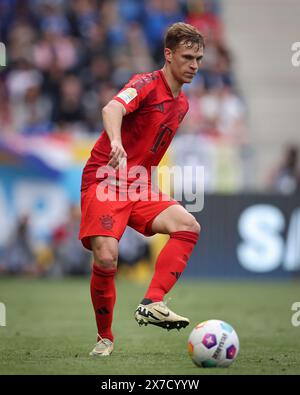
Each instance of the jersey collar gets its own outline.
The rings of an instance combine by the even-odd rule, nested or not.
[[[164,73],[162,69],[160,69],[159,72],[164,83],[168,92],[171,96],[173,100],[174,100],[178,99],[181,95],[182,91],[180,90],[178,94],[178,96],[174,97],[174,96],[170,87],[165,77]]]

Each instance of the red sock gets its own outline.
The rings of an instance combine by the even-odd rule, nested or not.
[[[95,313],[95,316],[98,330],[98,334],[103,338],[109,338],[112,342],[114,338],[111,330],[113,315],[113,311],[115,303],[116,297],[115,283],[114,279],[116,271],[116,269],[101,269],[98,265],[93,265],[90,287],[91,297]]]
[[[165,294],[169,292],[173,286],[177,281],[185,268],[188,260],[198,239],[199,235],[197,233],[189,231],[178,231],[170,234],[170,238],[158,256],[153,277],[149,287],[144,298],[146,299],[150,299],[154,302],[162,301]]]

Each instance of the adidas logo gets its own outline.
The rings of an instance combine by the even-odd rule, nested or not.
[[[164,103],[160,103],[153,106],[159,110],[159,111],[163,113],[164,111]]]
[[[178,280],[180,277],[182,273],[183,272],[171,272],[172,275],[175,276],[176,279]]]
[[[109,314],[109,311],[104,307],[101,308],[96,310],[97,313],[101,315]]]

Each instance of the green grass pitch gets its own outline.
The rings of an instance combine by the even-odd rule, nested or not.
[[[291,307],[294,302],[300,301],[299,282],[231,282],[189,281],[181,279],[171,292],[170,308],[175,311],[190,318],[192,324],[184,330],[168,332],[158,327],[139,327],[133,318],[133,313],[146,288],[146,284],[140,285],[120,279],[117,280],[117,301],[114,321],[115,349],[110,358],[94,358],[87,356],[95,341],[96,329],[89,294],[89,278],[82,278],[55,280],[42,280],[7,278],[0,278],[0,302],[5,303],[6,309],[6,327],[0,326],[0,374],[95,374],[99,375],[122,374],[209,375],[216,374],[300,374],[300,354],[299,350],[300,328],[291,325],[292,312]],[[189,334],[195,325],[202,321],[213,318],[225,320],[235,327],[240,339],[240,353],[236,361],[228,368],[209,369],[197,368],[188,357],[186,344]]]

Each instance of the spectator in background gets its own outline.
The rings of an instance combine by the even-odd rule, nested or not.
[[[90,253],[83,249],[78,242],[78,235],[80,220],[80,209],[76,206],[70,206],[69,215],[67,221],[56,229],[54,231],[52,237],[52,246],[54,258],[54,263],[48,274],[51,276],[76,275],[82,275],[90,273],[89,261],[90,259]]]
[[[51,99],[42,94],[41,89],[43,78],[41,73],[32,67],[31,63],[24,59],[19,59],[15,64],[15,68],[10,71],[7,76],[7,86],[8,103],[4,106],[9,108],[8,109],[9,118],[11,123],[10,127],[15,131],[20,132],[30,132],[35,131],[41,133],[50,129],[50,120],[52,104]],[[4,95],[3,100],[5,99],[4,91],[0,96]]]
[[[23,96],[18,100],[17,100],[12,108],[12,113],[15,129],[27,133],[42,133],[43,131],[48,132],[51,128],[51,123],[50,121],[52,109],[52,101],[46,96],[42,95],[41,88],[42,78],[37,78],[29,81]]]
[[[127,227],[120,241],[119,246],[119,264],[122,265],[126,264],[129,265],[133,265],[143,258],[150,259],[149,243],[146,237],[137,232],[133,228]]]
[[[75,68],[79,59],[79,55],[74,41],[72,37],[64,35],[63,31],[59,30],[59,27],[48,26],[42,37],[35,45],[33,49],[33,54],[34,64],[36,67],[44,72],[49,72],[54,63],[62,70],[66,72]]]
[[[193,25],[202,31],[207,41],[212,42],[219,42],[223,41],[223,26],[222,21],[217,10],[219,5],[215,1],[199,0],[187,0],[187,4],[188,12],[187,22]]]
[[[293,145],[286,149],[282,162],[279,166],[271,176],[271,189],[275,192],[283,194],[292,194],[300,191],[300,173],[299,154],[299,150],[297,146]]]
[[[26,21],[15,24],[14,28],[10,30],[8,39],[9,45],[9,57],[10,61],[13,65],[21,59],[26,59],[29,63],[32,59],[33,53],[33,48],[35,41],[37,38],[37,31],[27,22]]]
[[[90,31],[95,28],[99,25],[99,14],[97,8],[97,0],[72,0],[68,2],[70,7],[68,13],[68,17],[70,25],[72,29],[72,34],[76,37],[82,38],[86,40],[90,38]]]
[[[180,2],[176,0],[166,0],[162,1],[158,0],[150,0],[146,2],[146,8],[144,24],[144,29],[145,33],[152,56],[155,62],[161,67],[163,61],[161,53],[163,53],[162,38],[164,35],[167,26],[179,21],[183,21],[185,18]]]
[[[69,75],[63,79],[61,87],[59,96],[59,100],[54,110],[53,117],[53,121],[58,124],[61,130],[71,130],[78,129],[85,130],[85,124],[84,126],[85,116],[84,111],[82,103],[82,85],[80,79],[74,75]]]
[[[41,72],[34,68],[32,64],[26,59],[20,57],[15,63],[13,68],[7,73],[6,80],[6,85],[8,93],[8,97],[13,106],[19,100],[23,100],[26,92],[29,87],[33,85],[37,85],[41,83],[42,75],[41,77]]]
[[[245,130],[245,126],[244,122],[245,116],[245,110],[241,99],[233,91],[229,86],[223,85],[213,88],[202,97],[202,117],[203,131],[207,134],[212,134],[218,137],[222,137],[234,143],[240,143],[244,140]]]
[[[19,221],[17,225],[16,229],[9,239],[9,243],[4,250],[2,258],[2,262],[0,262],[0,273],[13,274],[23,274],[35,276],[41,274],[40,269],[36,262],[35,253],[32,246],[31,246],[29,234],[29,220],[28,216],[23,216]]]
[[[31,0],[31,9],[33,14],[36,15],[36,19],[38,20],[39,27],[42,32],[49,31],[60,32],[64,35],[70,33],[70,24],[64,9],[64,0]]]
[[[98,25],[92,25],[88,32],[88,38],[86,42],[81,47],[82,65],[86,66],[91,59],[96,56],[100,56],[106,60],[110,61],[110,52],[108,44],[107,31],[103,25],[99,23]]]
[[[129,54],[131,61],[131,66],[133,73],[143,72],[144,73],[148,72],[153,69],[154,63],[152,58],[141,26],[136,23],[132,23],[128,32],[128,36]]]
[[[127,38],[128,26],[125,21],[121,18],[120,11],[118,6],[120,2],[114,1],[104,1],[100,8],[101,22],[104,25],[106,32],[107,43],[110,56],[114,57],[118,56],[118,53],[126,51],[127,43]]]
[[[0,0],[0,40],[6,43],[9,38],[11,30],[16,28],[19,24],[23,25],[24,24],[31,26],[35,29],[37,28],[37,21],[32,13],[29,5],[29,1],[17,0]]]
[[[104,1],[90,0],[30,0],[26,1],[14,0],[10,1],[0,0],[0,16],[2,37],[7,41],[8,58],[9,62],[3,82],[8,93],[9,107],[12,114],[20,114],[12,124],[14,117],[6,117],[5,124],[2,116],[1,127],[20,131],[49,132],[63,129],[71,133],[80,129],[82,133],[90,132],[95,133],[102,129],[99,114],[100,106],[111,98],[106,96],[119,90],[130,77],[137,72],[146,72],[162,65],[162,40],[166,27],[176,21],[182,20],[193,24],[206,34],[206,54],[199,84],[202,95],[198,103],[202,113],[206,97],[215,96],[211,92],[223,86],[233,89],[235,84],[232,68],[231,55],[226,45],[223,35],[223,27],[218,0],[121,0]],[[213,133],[218,129],[225,130],[219,119],[208,117],[202,122],[198,132]],[[233,108],[233,100],[224,94],[222,99],[226,101],[226,107]],[[42,81],[32,84],[33,74],[39,75]],[[21,121],[27,108],[30,115]],[[74,94],[74,99],[66,92],[71,90]],[[228,126],[228,117],[223,118]],[[48,116],[49,108],[52,115]],[[20,126],[23,121],[25,127]]]
[[[6,133],[15,132],[13,131],[11,126],[12,124],[12,120],[10,110],[10,104],[8,100],[7,90],[5,86],[3,81],[0,79],[0,133]]]

